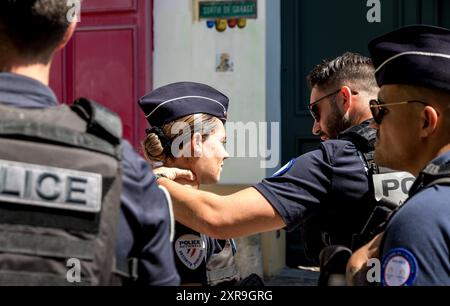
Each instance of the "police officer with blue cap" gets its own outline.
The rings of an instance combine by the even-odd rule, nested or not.
[[[24,1],[2,0],[0,4],[0,148],[0,200],[2,204],[0,216],[0,233],[2,240],[0,259],[0,285],[58,285],[85,284],[102,285],[117,284],[115,275],[147,285],[178,285],[180,280],[175,268],[170,240],[170,213],[166,196],[157,186],[155,177],[144,159],[139,156],[128,142],[121,139],[121,123],[119,118],[106,108],[85,99],[78,100],[72,108],[59,104],[52,90],[48,87],[51,60],[55,52],[66,44],[74,32],[77,21],[67,22],[69,8],[64,0],[42,0]],[[71,278],[68,271],[71,266],[80,270]]]
[[[450,285],[450,217],[450,208],[449,204],[450,190],[450,30],[444,28],[422,25],[401,28],[373,40],[368,46],[376,69],[376,79],[381,88],[377,99],[370,102],[377,133],[375,160],[379,164],[406,170],[418,176],[410,191],[410,197],[402,207],[395,212],[387,224],[380,246],[380,255],[382,259],[382,284],[387,286],[410,285]]]
[[[195,176],[194,186],[201,184],[213,184],[219,181],[224,160],[229,156],[224,147],[226,140],[224,125],[227,118],[229,100],[225,95],[208,85],[192,82],[178,82],[161,87],[153,91],[138,101],[151,127],[143,143],[144,153],[150,162],[168,167],[174,167],[192,172]],[[183,225],[177,221],[176,225],[174,246],[176,265],[181,278],[181,283],[187,285],[207,285],[211,286],[236,284],[240,279],[239,271],[235,263],[236,246],[233,239],[218,240]],[[171,177],[171,169],[155,169],[157,176]],[[175,181],[184,183],[178,174]]]

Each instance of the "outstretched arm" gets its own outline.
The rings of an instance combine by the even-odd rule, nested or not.
[[[285,224],[281,217],[268,201],[254,188],[248,188],[236,193],[226,196],[220,196],[212,193],[189,188],[165,178],[159,178],[158,183],[168,189],[173,199],[173,207],[176,219],[183,224],[195,230],[219,239],[225,239],[242,236],[279,229],[285,227]]]

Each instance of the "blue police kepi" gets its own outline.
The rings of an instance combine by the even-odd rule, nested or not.
[[[179,156],[175,157],[172,153],[172,145],[179,133],[171,134],[174,122],[187,123],[193,118],[200,118],[197,129],[202,135],[202,143],[214,138],[218,130],[222,130],[225,139],[225,131],[223,125],[227,118],[227,111],[229,102],[228,97],[208,85],[194,82],[177,82],[158,88],[142,98],[138,102],[152,128],[147,131],[147,137],[144,141],[144,150],[149,161],[162,163],[166,167],[169,160],[171,167],[190,169],[199,179],[199,184],[209,184],[217,182],[205,182],[204,178],[208,176],[211,167],[197,167],[193,164],[217,159],[202,156],[193,159],[189,157]],[[219,240],[193,230],[177,222],[176,226],[174,244],[175,260],[182,284],[199,284],[212,286],[219,285],[233,285],[241,278],[235,260],[236,246],[233,239]],[[209,145],[215,148],[216,152],[224,152],[224,138],[221,143],[217,141],[209,142]],[[152,151],[160,145],[155,145],[156,138],[163,148],[163,152],[156,157],[152,155]],[[205,121],[208,126],[214,125],[213,132],[204,134],[202,125]],[[193,135],[197,132],[195,122],[189,133],[189,143],[192,144]],[[146,140],[151,138],[150,144],[146,146]],[[213,167],[218,166],[214,162]]]
[[[198,113],[209,114],[225,122],[227,118],[227,114],[229,99],[225,95],[211,87],[204,84],[192,82],[177,82],[156,89],[149,94],[141,98],[138,102],[148,121],[151,126],[160,127],[167,123],[184,116]]]
[[[417,25],[399,29],[375,39],[368,45],[376,70],[376,79],[381,88],[378,101],[371,102],[372,111],[379,130],[376,149],[376,160],[390,167],[398,166],[418,176],[410,190],[410,197],[400,209],[394,213],[387,225],[381,244],[380,256],[382,257],[382,284],[387,286],[412,285],[450,285],[450,148],[449,128],[450,118],[448,110],[450,103],[450,30],[431,26]],[[389,145],[391,140],[397,142],[395,146]]]

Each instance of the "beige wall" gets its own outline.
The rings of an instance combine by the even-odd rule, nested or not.
[[[258,19],[248,19],[245,29],[228,29],[221,33],[213,29],[208,29],[205,21],[199,21],[193,20],[193,0],[154,0],[154,54],[153,79],[155,88],[174,82],[185,81],[192,81],[205,83],[219,90],[230,98],[228,122],[266,122],[266,0],[258,0]],[[261,157],[250,157],[246,158],[230,158],[225,165],[221,182],[227,184],[253,184],[266,176],[266,169],[261,168]],[[216,58],[220,53],[231,53],[234,64],[234,71],[224,73],[216,72]]]
[[[279,273],[281,269],[285,267],[286,263],[286,236],[284,230],[280,230],[276,231],[261,234],[261,248],[263,259],[263,269],[265,277],[271,277]]]

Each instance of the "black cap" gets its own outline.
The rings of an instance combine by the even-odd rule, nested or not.
[[[138,102],[146,117],[151,126],[161,126],[174,120],[185,116],[200,113],[208,114],[214,116],[223,121],[226,121],[229,100],[228,97],[215,89],[205,84],[190,82],[180,82],[167,85],[154,90],[149,94],[140,99]]]
[[[448,91],[450,91],[450,29],[424,25],[415,25],[401,28],[373,40],[369,44],[369,49],[376,71],[376,78],[379,86],[390,84],[403,84],[416,85]]]

